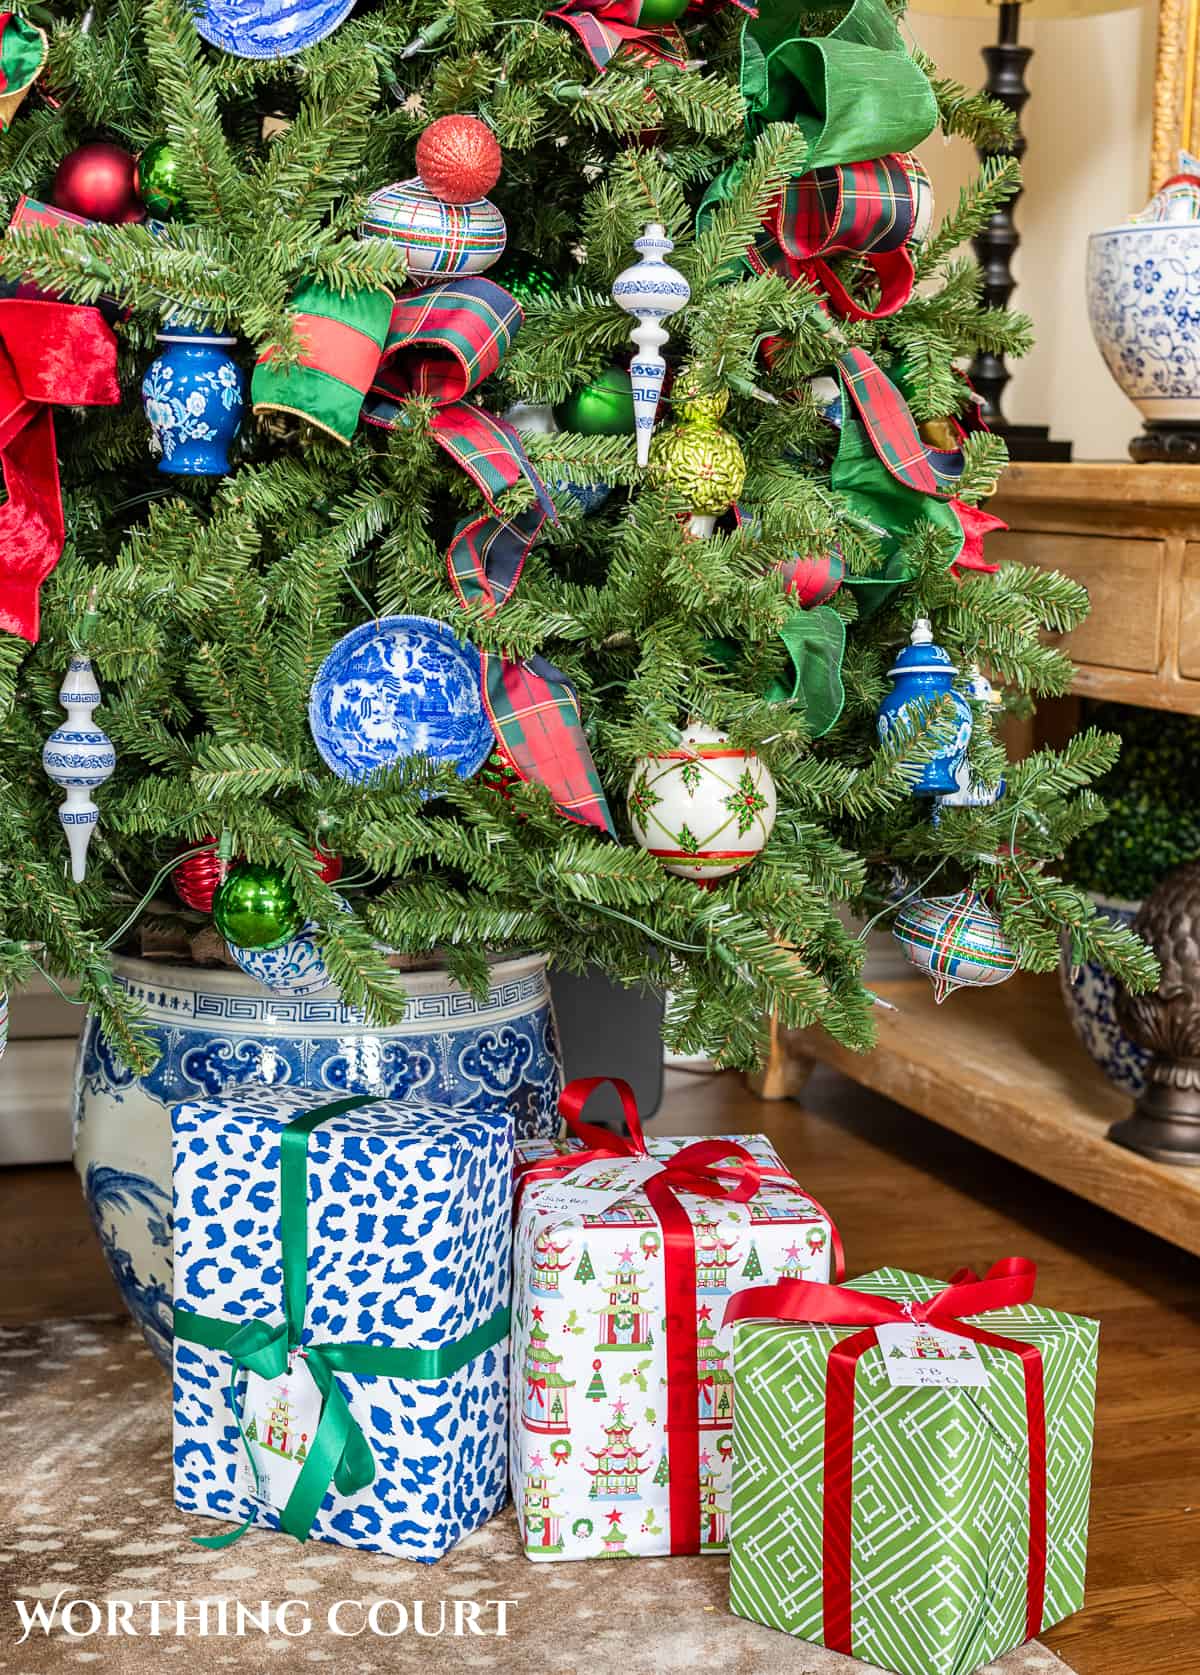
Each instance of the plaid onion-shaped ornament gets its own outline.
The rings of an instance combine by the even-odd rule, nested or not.
[[[1006,981],[1017,968],[1017,957],[998,920],[976,890],[966,889],[954,895],[915,899],[899,911],[892,931],[908,961],[932,979],[936,1003],[940,1005],[950,992],[961,986],[991,986]]]

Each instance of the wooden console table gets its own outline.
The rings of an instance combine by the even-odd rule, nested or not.
[[[877,1047],[868,1055],[849,1052],[818,1027],[781,1034],[757,1089],[765,1098],[795,1096],[815,1062],[830,1064],[861,1083],[1195,1253],[1200,1254],[1200,1169],[1160,1165],[1107,1141],[1107,1128],[1128,1112],[1129,1102],[1100,1073],[1073,1036],[1053,975],[1021,975],[997,989],[957,991],[939,1008],[924,977],[876,986],[897,1011],[881,1012]],[[1042,705],[1025,745],[1060,741],[1074,729],[1081,696],[1200,715],[1200,470],[1135,464],[1012,464],[989,508],[1009,522],[1010,532],[989,537],[988,556],[1059,569],[1088,587],[1093,610],[1081,627],[1060,641],[1078,667],[1070,699]]]

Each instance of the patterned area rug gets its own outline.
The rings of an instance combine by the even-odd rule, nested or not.
[[[0,1671],[13,1675],[97,1667],[123,1675],[205,1675],[333,1665],[337,1675],[374,1675],[401,1671],[569,1675],[653,1675],[704,1668],[725,1675],[851,1675],[868,1667],[733,1617],[725,1611],[726,1567],[718,1557],[533,1565],[520,1552],[511,1510],[471,1537],[434,1568],[325,1545],[302,1546],[270,1532],[252,1531],[230,1550],[208,1553],[188,1540],[221,1527],[177,1514],[171,1502],[169,1386],[163,1374],[127,1320],[95,1319],[0,1331]],[[986,1675],[1063,1675],[1068,1666],[1033,1643],[989,1667]],[[57,1598],[52,1627],[24,1629],[39,1604],[48,1615]],[[505,1601],[506,1635],[498,1636],[499,1601]]]

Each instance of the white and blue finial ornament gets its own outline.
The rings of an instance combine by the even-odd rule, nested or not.
[[[688,281],[663,259],[675,248],[662,223],[651,223],[633,244],[641,259],[618,275],[612,286],[612,299],[627,312],[637,317],[638,324],[631,334],[638,351],[630,365],[638,463],[644,468],[648,463],[657,407],[665,378],[666,364],[660,352],[670,336],[660,322],[684,307],[691,297]]]
[[[78,653],[71,658],[58,698],[68,717],[44,743],[42,765],[49,779],[67,792],[58,812],[70,852],[72,877],[77,884],[85,879],[87,850],[100,815],[90,793],[110,778],[116,765],[115,750],[109,737],[94,722],[93,715],[102,698],[89,657]]]
[[[880,738],[886,745],[890,736],[917,721],[921,709],[948,698],[955,714],[955,731],[921,770],[910,788],[915,795],[951,795],[959,789],[959,772],[965,760],[972,729],[972,711],[966,697],[953,686],[957,670],[946,651],[934,642],[931,624],[926,618],[915,619],[908,646],[902,649],[888,673],[894,684],[878,710],[877,729]]]

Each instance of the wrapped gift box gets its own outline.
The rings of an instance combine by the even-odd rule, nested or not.
[[[833,1231],[824,1211],[799,1189],[764,1136],[719,1136],[720,1143],[744,1147],[763,1171],[775,1173],[746,1203],[681,1192],[677,1200],[690,1222],[695,1251],[694,1282],[695,1355],[686,1373],[688,1407],[700,1440],[692,1493],[700,1514],[699,1540],[681,1547],[671,1519],[672,1483],[682,1493],[688,1450],[668,1434],[667,1284],[663,1229],[656,1211],[640,1189],[598,1211],[543,1214],[537,1208],[548,1184],[533,1177],[521,1189],[514,1242],[511,1426],[511,1482],[526,1553],[532,1559],[575,1559],[725,1550],[734,1398],[730,1364],[731,1335],[721,1324],[725,1301],[736,1291],[782,1276],[823,1280],[829,1275]],[[572,1152],[581,1142],[520,1141],[517,1146],[517,1170]],[[647,1141],[649,1157],[665,1163],[694,1141],[671,1136]],[[618,1182],[626,1162],[616,1161],[611,1178]],[[593,1177],[591,1190],[604,1191],[603,1174]]]
[[[904,1325],[862,1350],[846,1388],[846,1369],[830,1362],[830,1351],[861,1325],[861,1310],[841,1325],[783,1324],[777,1317],[734,1321],[735,1471],[732,1499],[730,1605],[734,1613],[904,1675],[966,1675],[1078,1610],[1083,1605],[1098,1323],[1025,1303],[958,1317],[970,1327],[1008,1340],[1013,1348],[968,1343],[943,1321],[944,1331]],[[1036,1391],[1027,1399],[1022,1345],[1039,1350],[1045,1398],[1045,1563],[1039,1558],[1036,1467],[1030,1468],[1040,1418]],[[851,1282],[852,1291],[908,1303],[929,1299],[944,1288],[938,1281],[886,1268]],[[847,1436],[832,1414],[837,1403],[850,1412],[843,1472],[829,1453],[832,1435]],[[986,1382],[942,1387],[943,1377],[977,1377],[980,1362]],[[741,1298],[739,1309],[758,1308],[757,1299]]]
[[[289,1203],[302,1209],[300,1272],[307,1279],[300,1347],[366,1344],[382,1350],[450,1350],[472,1333],[487,1346],[449,1376],[391,1377],[336,1370],[334,1376],[374,1462],[374,1480],[349,1495],[332,1485],[318,1507],[310,1532],[318,1539],[429,1562],[500,1509],[506,1497],[507,1317],[511,1231],[512,1124],[508,1113],[464,1116],[448,1109],[375,1100],[321,1122],[308,1134],[306,1170]],[[214,1518],[280,1527],[279,1511],[253,1498],[254,1480],[228,1397],[232,1355],[194,1340],[255,1319],[277,1328],[285,1321],[281,1233],[281,1136],[293,1119],[323,1103],[311,1091],[243,1086],[233,1093],[181,1103],[174,1109],[174,1468],[177,1506]],[[262,1463],[287,1475],[311,1450],[312,1433],[286,1387],[256,1395],[247,1374],[243,1416]]]

